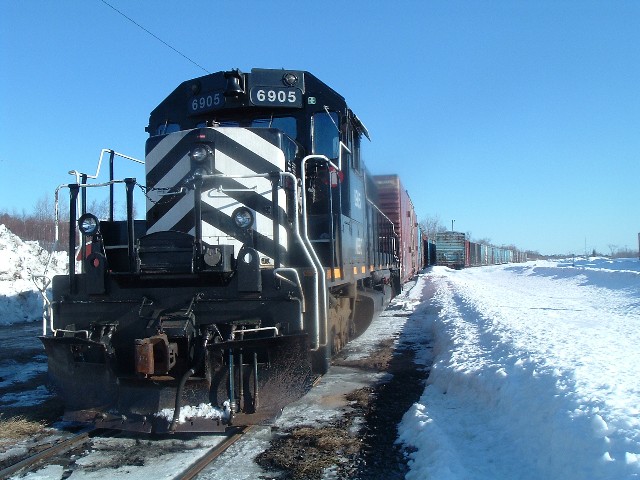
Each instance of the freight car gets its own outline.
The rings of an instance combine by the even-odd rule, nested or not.
[[[420,270],[424,267],[421,242],[421,237],[414,207],[408,193],[404,188],[398,175],[377,175],[372,177],[378,192],[378,204],[381,211],[393,222],[395,230],[398,234],[397,254],[400,260],[400,277],[402,283],[407,282]]]
[[[288,403],[307,391],[314,375],[326,372],[332,355],[363,330],[401,287],[400,238],[407,242],[414,231],[394,230],[393,222],[372,199],[380,197],[360,156],[360,147],[369,132],[340,95],[307,71],[254,69],[249,74],[236,70],[219,72],[183,82],[150,113],[143,186],[135,178],[114,179],[114,159],[135,160],[106,149],[110,162],[110,180],[98,184],[97,176],[74,171],[76,182],[59,188],[69,190],[69,274],[52,278],[52,299],[45,312],[47,327],[41,338],[47,352],[50,375],[66,403],[65,418],[106,427],[147,432],[224,430],[230,424],[253,424],[274,416]],[[87,191],[109,188],[110,218],[101,220],[87,210]],[[127,219],[114,220],[114,185],[124,184]],[[134,190],[137,185],[146,193],[146,217],[134,220]],[[183,405],[200,406],[207,414],[181,422],[178,415]]]
[[[450,231],[452,232],[440,232],[436,233],[436,245],[437,265],[447,266],[448,267],[458,269],[465,267],[468,256],[466,252],[466,234],[459,232]]]
[[[513,248],[499,247],[471,242],[466,238],[466,234],[459,232],[438,232],[436,236],[437,265],[447,266],[451,268],[460,269],[466,267],[496,265],[517,262],[526,262],[527,258],[526,253]]]
[[[436,265],[437,263],[436,242],[434,238],[431,238],[425,234],[423,234],[423,262],[425,267]]]

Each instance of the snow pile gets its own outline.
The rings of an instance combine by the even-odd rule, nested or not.
[[[184,423],[188,420],[196,418],[213,419],[228,419],[230,415],[230,403],[227,401],[223,403],[224,410],[214,407],[209,403],[202,403],[197,406],[185,406],[181,407],[179,416],[178,423]],[[167,408],[155,414],[156,417],[163,418],[170,422],[173,420],[175,409]]]
[[[618,261],[598,259],[591,261],[530,263],[453,271],[437,266],[420,280],[436,290],[429,304],[437,313],[430,323],[435,339],[435,361],[423,396],[406,414],[399,428],[399,441],[418,450],[409,454],[411,470],[406,478],[473,479],[623,479],[640,477],[640,385],[637,381],[637,366],[640,362],[640,265],[636,260]]]
[[[42,318],[42,299],[32,279],[32,275],[41,275],[45,273],[50,254],[43,249],[34,241],[23,241],[8,230],[5,225],[0,225],[0,324],[10,324],[23,321],[30,321]],[[53,257],[46,272],[47,276],[66,272],[66,255],[62,252],[56,252]]]

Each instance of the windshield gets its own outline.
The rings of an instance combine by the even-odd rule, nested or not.
[[[272,128],[280,130],[293,139],[297,139],[297,125],[296,118],[291,116],[281,117],[266,116],[264,117],[249,118],[239,119],[214,119],[199,123],[197,127],[213,126],[228,127],[270,128]],[[176,123],[163,123],[157,127],[155,135],[161,135],[176,132],[182,129],[180,125]]]
[[[257,117],[259,118],[236,120],[214,120],[211,126],[230,127],[239,127],[262,128],[272,128],[280,130],[293,139],[297,138],[297,123],[295,117]]]

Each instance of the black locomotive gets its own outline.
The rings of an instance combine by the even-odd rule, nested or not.
[[[361,143],[369,132],[346,104],[344,98],[307,71],[254,69],[249,74],[234,70],[212,74],[184,82],[150,113],[145,168],[146,219],[133,219],[135,179],[125,178],[127,220],[114,220],[113,167],[108,183],[89,183],[87,174],[78,174],[79,182],[70,185],[70,275],[54,277],[48,313],[51,331],[42,337],[48,357],[50,375],[66,403],[65,418],[120,429],[152,432],[224,430],[230,424],[254,424],[274,415],[308,390],[315,375],[325,373],[332,355],[367,327],[372,319],[400,289],[397,237],[392,223],[376,206],[376,188],[361,159]],[[87,210],[86,192],[100,186],[111,188],[109,220],[99,220]],[[193,406],[212,406],[205,414],[178,415]]]

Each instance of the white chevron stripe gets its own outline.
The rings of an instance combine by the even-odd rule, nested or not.
[[[148,191],[146,204],[147,212],[152,209],[156,202],[160,201],[164,198],[171,198],[169,197],[163,197],[161,192],[158,189],[175,187],[181,179],[185,177],[190,172],[190,163],[188,155],[185,155],[167,174],[160,179],[154,187],[154,189]]]
[[[215,168],[223,174],[226,175],[253,175],[257,173],[235,159],[216,149],[215,154]],[[243,178],[234,178],[235,181],[241,184],[246,188],[256,190],[254,191],[271,189],[271,184],[270,180],[263,177],[257,177]]]
[[[191,131],[189,130],[174,133],[162,139],[145,158],[145,169],[147,174],[152,170],[183,137]]]
[[[194,191],[188,191],[172,208],[147,231],[147,233],[154,233],[154,232],[171,230],[177,222],[190,212],[193,210],[194,200]]]
[[[281,171],[285,171],[285,162],[284,153],[279,148],[253,132],[243,128],[231,127],[219,127],[215,129],[220,133],[262,157],[267,161],[275,166]]]
[[[203,194],[201,200],[230,218],[235,209],[243,205],[236,200],[214,190]],[[272,219],[254,210],[250,209],[254,216],[254,224],[253,229],[263,236],[273,239],[273,226]],[[208,242],[204,237],[228,237],[227,233],[222,231],[203,221],[203,239]],[[283,248],[287,249],[288,244],[287,239],[287,232],[283,225],[279,225],[280,237],[280,244]],[[279,191],[279,196],[282,192],[281,205],[285,203],[284,192]],[[222,243],[217,239],[210,243]],[[267,192],[270,199],[271,190]]]

